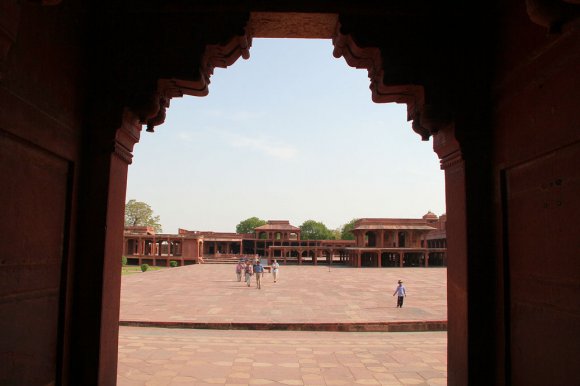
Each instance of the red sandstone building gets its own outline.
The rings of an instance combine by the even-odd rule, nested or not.
[[[256,228],[254,233],[247,234],[191,231],[180,229],[177,235],[155,233],[152,227],[125,227],[125,245],[124,252],[129,264],[144,264],[168,266],[172,260],[181,265],[199,263],[207,260],[234,261],[243,256],[259,256],[267,258],[269,264],[274,258],[283,263],[308,264],[316,265],[320,262],[331,264],[342,264],[358,267],[412,267],[445,266],[446,260],[445,214],[439,218],[429,211],[422,219],[361,219],[356,222],[354,230],[355,240],[300,240],[300,229],[283,220],[270,220],[264,225]]]

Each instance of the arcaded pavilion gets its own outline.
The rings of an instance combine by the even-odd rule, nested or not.
[[[208,262],[233,262],[242,257],[257,256],[268,259],[268,265],[274,258],[285,264],[317,264],[322,261],[328,264],[343,264],[358,267],[411,267],[446,266],[445,214],[439,218],[430,211],[420,219],[367,218],[358,220],[353,231],[356,240],[301,240],[299,227],[291,225],[288,220],[270,220],[264,225],[255,228],[253,233],[244,234],[223,232],[178,230],[178,234],[156,234],[152,227],[126,227],[124,252],[129,264],[144,264],[168,266],[172,260],[181,265]]]
[[[411,267],[446,266],[445,214],[438,218],[433,212],[429,212],[421,219],[369,218],[364,218],[356,221],[353,231],[355,238],[355,246],[347,248],[347,259],[350,265],[359,267],[363,266],[382,267]]]

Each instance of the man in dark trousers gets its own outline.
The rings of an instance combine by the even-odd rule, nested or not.
[[[398,282],[398,286],[397,286],[393,295],[394,297],[396,293],[398,297],[397,300],[397,308],[402,308],[403,304],[404,298],[406,295],[406,291],[402,281],[400,279]]]
[[[264,270],[262,265],[261,267],[261,263],[260,260],[257,260],[256,265],[254,265],[253,270],[256,277],[256,279],[257,289],[261,289],[261,280]]]

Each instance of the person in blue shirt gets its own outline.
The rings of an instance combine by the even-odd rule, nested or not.
[[[394,297],[396,293],[398,295],[397,302],[397,308],[402,308],[404,299],[405,296],[406,298],[406,290],[401,280],[398,281],[398,286],[397,286],[393,295]]]
[[[259,260],[257,260],[256,264],[253,268],[256,279],[257,289],[261,289],[261,280],[264,270]]]

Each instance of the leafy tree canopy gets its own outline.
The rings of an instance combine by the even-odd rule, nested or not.
[[[254,233],[254,229],[257,227],[267,224],[268,223],[264,220],[260,219],[256,217],[252,217],[247,219],[240,222],[236,227],[236,233]]]
[[[158,233],[162,232],[162,227],[160,223],[160,216],[153,216],[153,211],[150,206],[146,203],[138,201],[131,199],[126,203],[125,210],[125,226],[150,226],[154,227],[155,231]]]
[[[356,219],[353,219],[349,222],[343,225],[341,231],[341,239],[344,240],[354,240],[355,238],[353,231],[355,222],[359,219],[354,218]]]
[[[341,233],[342,227],[341,227],[331,230],[332,236],[333,234],[333,239],[338,240],[342,239],[341,238]]]
[[[300,226],[301,232],[301,236],[300,236],[302,240],[331,240],[335,239],[333,232],[326,227],[322,222],[317,222],[313,220],[307,220]]]

